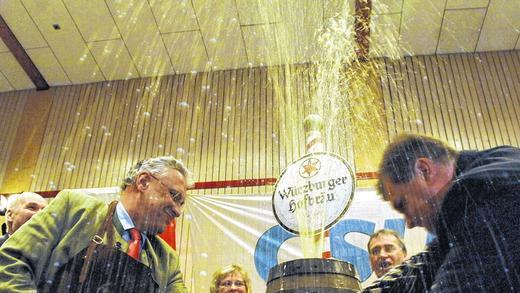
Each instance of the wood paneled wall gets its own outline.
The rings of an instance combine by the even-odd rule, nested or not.
[[[160,78],[110,82],[57,88],[44,139],[30,190],[48,190],[68,188],[82,188],[118,185],[127,170],[140,159],[161,155],[172,155],[183,160],[192,172],[194,181],[216,181],[253,178],[277,177],[288,164],[305,153],[303,119],[311,112],[309,99],[312,95],[312,69],[307,64],[293,67],[260,68],[171,76]],[[352,143],[347,141],[348,135],[339,134],[340,125],[336,125],[329,139],[330,150],[352,159]],[[207,193],[230,192],[261,192],[272,187],[251,187],[225,190],[212,190]]]
[[[395,62],[385,60],[386,74],[382,74],[382,85],[384,96],[388,129],[390,137],[402,132],[422,133],[443,139],[458,149],[482,149],[504,144],[516,146],[520,146],[520,51],[486,53],[409,57]]]
[[[399,61],[377,60],[382,75],[367,73],[367,87],[379,89],[365,92],[363,82],[350,92],[350,101],[339,101],[340,112],[355,112],[348,118],[331,114],[331,104],[327,97],[316,98],[315,68],[309,64],[290,67],[256,68],[99,83],[53,88],[52,107],[48,116],[44,138],[41,146],[34,146],[39,153],[28,189],[35,191],[69,188],[101,187],[118,185],[125,172],[140,159],[169,154],[182,159],[193,173],[193,181],[216,181],[253,178],[277,177],[287,165],[305,153],[303,118],[316,111],[324,116],[326,124],[324,139],[328,150],[342,155],[361,171],[376,171],[381,148],[368,148],[380,141],[384,144],[388,139],[401,132],[419,132],[441,138],[460,149],[480,149],[502,144],[520,145],[519,119],[520,115],[520,51],[490,53],[407,57]],[[26,92],[0,94],[0,173],[4,171],[25,100]],[[245,193],[270,191],[272,187],[239,188],[203,191],[207,193]],[[382,125],[371,123],[370,117],[379,116]],[[367,122],[375,125],[367,128]]]
[[[18,126],[22,117],[26,99],[30,91],[18,91],[16,92],[12,92],[0,94],[0,186],[2,186],[3,180],[9,160],[12,148],[17,146],[13,146],[16,136]]]

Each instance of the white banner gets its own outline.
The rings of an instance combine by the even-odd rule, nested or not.
[[[269,269],[279,263],[303,257],[300,248],[300,238],[286,231],[276,222],[272,209],[272,194],[258,195],[220,195],[190,196],[182,221],[177,227],[182,260],[186,274],[186,285],[195,293],[208,293],[213,272],[223,266],[230,264],[241,264],[252,278],[252,292],[265,292]],[[425,230],[417,228],[411,230],[405,229],[405,223],[402,215],[393,210],[388,203],[379,199],[374,189],[357,189],[352,204],[344,216],[330,231],[330,248],[332,257],[354,264],[364,286],[375,279],[370,267],[366,245],[371,234],[382,227],[398,231],[404,238],[410,256],[424,249],[427,236]]]

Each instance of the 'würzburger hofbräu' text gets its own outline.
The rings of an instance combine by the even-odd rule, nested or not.
[[[292,214],[298,209],[304,207],[311,206],[315,204],[322,204],[326,201],[334,201],[334,193],[318,192],[325,189],[332,191],[338,186],[349,182],[349,177],[345,176],[316,182],[309,181],[302,185],[287,188],[278,192],[278,194],[283,201],[290,198],[289,205],[289,210]],[[316,193],[316,196],[310,196],[309,193]]]

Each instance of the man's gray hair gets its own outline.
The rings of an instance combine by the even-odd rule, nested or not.
[[[428,158],[437,163],[447,164],[452,159],[456,159],[458,152],[440,140],[421,135],[411,134],[402,134],[395,138],[395,140],[387,146],[384,152],[382,160],[379,167],[379,172],[378,193],[385,196],[385,188],[383,182],[383,178],[388,178],[393,184],[401,184],[410,182],[414,178],[415,174],[414,168],[416,161],[420,158]]]
[[[43,200],[45,200],[41,195],[33,192],[22,192],[24,193],[14,194],[8,196],[7,201],[5,212],[10,211],[16,209],[24,203],[30,198],[40,198]],[[9,231],[9,227],[7,218],[6,216],[5,221]]]
[[[11,210],[14,208],[16,208],[27,200],[28,198],[33,197],[40,198],[44,200],[45,200],[41,195],[33,192],[22,192],[24,193],[10,195],[7,200],[7,204],[6,211]]]
[[[135,185],[136,175],[142,172],[148,172],[155,175],[161,175],[165,173],[168,169],[173,169],[177,170],[188,180],[189,171],[188,170],[181,161],[178,160],[171,156],[163,156],[148,159],[140,161],[131,168],[124,179],[120,187],[124,191],[128,186]]]

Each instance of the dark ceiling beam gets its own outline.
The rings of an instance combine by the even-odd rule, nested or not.
[[[354,26],[355,32],[355,37],[358,47],[356,51],[357,56],[359,61],[367,61],[369,57],[369,50],[370,46],[369,42],[370,34],[370,18],[372,7],[372,0],[355,0],[355,22]]]
[[[0,36],[4,42],[16,59],[38,90],[46,90],[50,88],[48,84],[40,72],[32,61],[29,56],[15,36],[1,15],[0,16]]]

